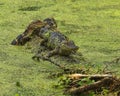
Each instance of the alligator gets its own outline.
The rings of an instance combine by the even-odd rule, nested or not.
[[[33,38],[35,37],[33,36],[37,36],[41,38],[42,38],[42,42],[40,42],[40,46],[44,46],[49,49],[50,49],[50,52],[48,52],[47,57],[50,57],[57,54],[61,55],[68,56],[72,53],[74,53],[78,50],[78,46],[76,46],[72,40],[68,40],[70,39],[68,38],[63,34],[61,32],[57,31],[57,26],[56,22],[54,18],[47,18],[42,21],[38,20],[31,22],[23,33],[17,36],[17,38],[13,40],[11,44],[14,45],[22,45],[27,44],[25,43],[29,41]]]
[[[40,37],[42,37],[43,40],[40,45],[43,46],[48,47],[46,48],[50,49],[50,53],[49,51],[47,55],[46,56],[46,57],[50,57],[54,55],[58,55],[56,54],[64,56],[68,56],[72,53],[76,53],[76,52],[79,48],[79,47],[75,45],[75,44],[72,40],[68,40],[70,39],[68,38],[63,34],[58,31],[55,31],[47,30],[47,28],[43,28],[42,30],[44,31],[40,34],[39,33]],[[32,57],[34,58],[38,56],[37,54],[36,56]]]
[[[15,39],[10,43],[13,45],[22,45],[26,44],[26,42],[30,41],[32,37],[34,37],[36,34],[38,36],[39,33],[40,35],[41,29],[42,28],[46,27],[44,28],[51,30],[56,30],[57,26],[56,22],[54,18],[47,18],[42,21],[38,20],[33,21],[29,24],[24,32],[16,37],[16,39]]]

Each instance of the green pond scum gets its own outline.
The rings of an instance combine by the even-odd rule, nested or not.
[[[51,58],[55,61],[65,65],[68,67],[84,69],[86,70],[89,69],[89,73],[93,74],[96,73],[100,73],[101,71],[110,72],[114,75],[120,77],[120,59],[116,62],[111,62],[117,59],[115,58],[120,58],[120,0],[0,0],[0,96],[70,96],[64,93],[64,88],[53,88],[54,85],[58,84],[58,78],[50,78],[50,74],[58,73],[63,71],[63,70],[51,63],[47,61],[40,60],[40,62],[32,60],[33,53],[28,47],[24,46],[13,46],[10,44],[13,39],[24,31],[28,24],[32,21],[37,19],[42,20],[49,17],[54,17],[58,25],[58,30],[74,41],[77,46],[79,46],[79,50],[77,52],[82,54],[85,59],[85,62],[80,62],[74,63],[66,62],[69,64],[64,64],[64,60],[57,58],[58,59]],[[93,94],[89,96],[97,96]],[[106,96],[102,94],[98,96]],[[109,94],[109,96],[113,96],[113,94]],[[77,57],[74,58],[79,58],[79,56]]]

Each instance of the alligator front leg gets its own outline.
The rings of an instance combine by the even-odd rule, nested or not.
[[[55,48],[54,50],[50,51],[47,55],[47,57],[52,57],[50,56],[57,55],[59,52],[59,48]]]

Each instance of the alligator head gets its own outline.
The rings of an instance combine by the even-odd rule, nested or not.
[[[65,55],[72,53],[75,53],[79,48],[79,47],[75,45],[75,43],[71,40],[67,41],[63,41],[60,48],[62,50],[60,51],[64,53],[61,53]]]

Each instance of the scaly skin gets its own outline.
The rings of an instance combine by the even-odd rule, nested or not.
[[[56,22],[54,18],[46,18],[43,22],[39,20],[36,20],[30,23],[26,29],[22,34],[18,35],[16,39],[15,39],[10,43],[13,45],[23,45],[27,42],[35,35],[39,35],[42,27],[43,29],[44,27],[50,30],[56,30],[57,26]]]

